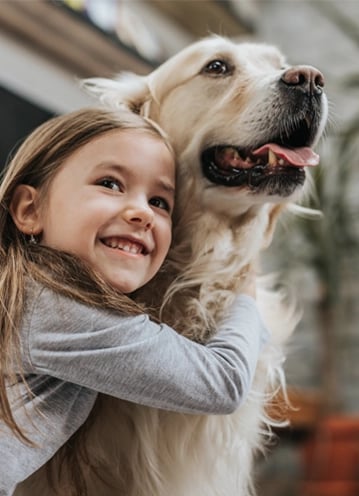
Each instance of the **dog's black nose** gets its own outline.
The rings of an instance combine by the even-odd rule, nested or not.
[[[306,66],[296,66],[289,69],[282,75],[281,80],[286,86],[293,87],[301,91],[308,94],[314,94],[318,95],[323,92],[323,88],[325,83],[323,74],[318,70],[311,66]]]

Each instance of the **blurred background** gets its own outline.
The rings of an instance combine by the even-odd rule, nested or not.
[[[322,156],[320,169],[315,170],[316,197],[307,201],[308,206],[323,210],[323,218],[314,220],[287,216],[278,227],[274,242],[266,254],[263,262],[265,270],[279,272],[288,289],[294,293],[303,309],[303,318],[289,346],[286,367],[290,398],[295,409],[289,411],[290,426],[278,429],[276,439],[265,456],[259,456],[256,464],[258,493],[262,496],[359,496],[359,486],[359,292],[359,0],[15,0],[0,0],[0,106],[1,110],[0,163],[2,167],[24,137],[36,126],[53,115],[89,105],[93,102],[79,89],[78,79],[92,76],[111,76],[124,70],[146,74],[186,45],[213,32],[241,40],[265,41],[279,46],[291,64],[312,64],[324,73],[330,105],[330,119],[325,139],[316,149]]]

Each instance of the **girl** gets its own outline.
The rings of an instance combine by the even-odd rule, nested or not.
[[[240,294],[215,335],[205,346],[195,343],[183,337],[167,326],[151,320],[129,295],[149,281],[159,269],[168,251],[171,240],[171,215],[174,203],[175,164],[170,146],[157,128],[134,114],[85,109],[46,122],[28,137],[7,167],[0,189],[0,321],[0,496],[12,495],[16,486],[45,464],[86,420],[99,392],[140,404],[186,413],[223,414],[232,412],[241,404],[250,387],[260,347],[266,335],[253,299]],[[248,280],[248,293],[253,295],[252,281]]]

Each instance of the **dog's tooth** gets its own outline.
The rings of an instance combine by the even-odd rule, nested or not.
[[[271,165],[277,165],[277,157],[274,152],[270,149],[269,148],[268,157],[268,164]]]
[[[226,154],[228,154],[232,157],[235,158],[239,157],[239,153],[238,152],[234,147],[228,147],[230,146],[223,148],[223,152]]]
[[[238,152],[235,148],[231,147],[225,147],[222,151],[222,157],[225,162],[226,163],[233,166],[237,165],[237,163],[240,159],[240,156]]]
[[[285,163],[284,159],[282,158],[281,157],[278,161],[278,164],[281,166],[283,166]]]

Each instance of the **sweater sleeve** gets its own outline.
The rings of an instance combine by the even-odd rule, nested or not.
[[[261,345],[267,335],[254,301],[248,296],[238,296],[214,337],[205,345],[198,344],[178,334],[167,325],[154,323],[147,315],[125,317],[112,312],[93,309],[43,288],[34,300],[33,307],[24,322],[23,335],[23,354],[26,373],[46,375],[96,391],[129,401],[153,407],[185,413],[214,414],[231,413],[240,406],[250,389]]]

